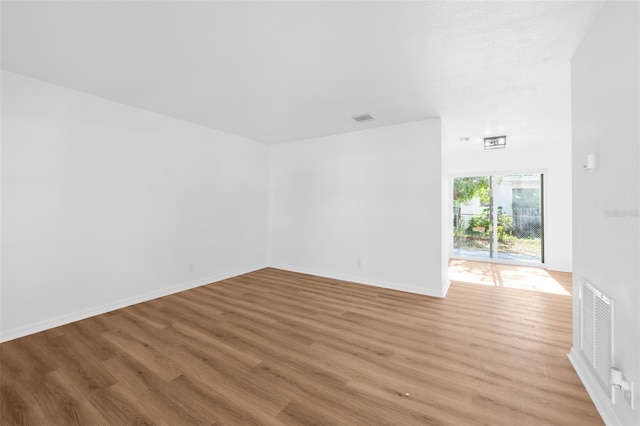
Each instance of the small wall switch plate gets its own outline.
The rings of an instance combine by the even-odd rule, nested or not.
[[[595,154],[588,154],[584,159],[584,161],[583,168],[588,171],[594,171],[596,167],[596,158]]]

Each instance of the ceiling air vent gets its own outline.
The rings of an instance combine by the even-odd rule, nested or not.
[[[362,115],[361,115],[353,117],[354,120],[358,122],[364,122],[374,120],[374,117],[369,114],[364,114]]]

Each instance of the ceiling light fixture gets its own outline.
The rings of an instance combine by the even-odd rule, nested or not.
[[[484,150],[502,149],[506,147],[506,135],[502,136],[500,136],[490,137],[484,138]]]
[[[362,122],[374,120],[374,117],[369,114],[364,114],[357,116],[351,118],[357,122]]]

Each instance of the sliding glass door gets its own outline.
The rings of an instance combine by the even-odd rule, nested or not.
[[[543,183],[543,174],[528,174],[495,175],[460,177],[454,179],[453,210],[453,253],[454,257],[477,258],[517,262],[536,263],[544,263]]]

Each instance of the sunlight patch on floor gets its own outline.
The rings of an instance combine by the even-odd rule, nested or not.
[[[555,294],[559,295],[570,296],[569,291],[546,270],[541,268],[488,263],[451,259],[449,266],[449,280],[475,284],[511,288]]]

